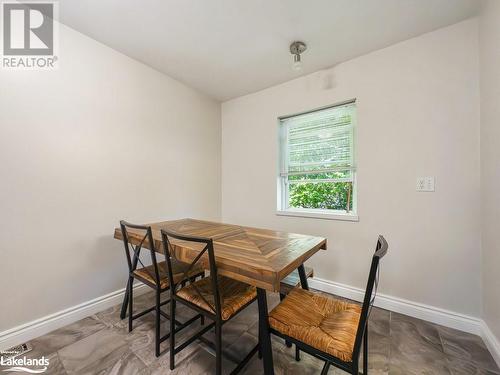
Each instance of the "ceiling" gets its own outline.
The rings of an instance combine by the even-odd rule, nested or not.
[[[395,43],[457,22],[475,15],[479,4],[477,0],[215,0],[60,0],[60,21],[69,26],[107,45],[221,101],[247,94],[322,69]],[[303,55],[303,68],[299,72],[292,70],[289,44],[296,39],[307,43],[308,49]]]

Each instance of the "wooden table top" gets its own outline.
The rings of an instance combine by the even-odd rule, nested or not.
[[[214,250],[219,274],[271,291],[279,291],[280,281],[320,249],[326,249],[326,239],[319,237],[227,224],[191,219],[182,219],[149,224],[152,228],[155,250],[163,253],[163,248],[160,230],[166,229],[180,234],[211,238],[214,242]],[[182,241],[172,241],[175,257],[181,261],[192,262],[201,249],[200,244]],[[129,230],[129,242],[136,245],[143,237],[143,233],[134,236],[134,230]],[[114,238],[122,240],[122,234],[120,228],[115,228]],[[143,247],[150,248],[149,243],[144,243]]]

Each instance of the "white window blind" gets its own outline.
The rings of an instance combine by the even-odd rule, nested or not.
[[[278,214],[297,216],[304,215],[308,217],[334,218],[341,220],[357,220],[356,187],[356,172],[354,147],[355,143],[356,105],[353,100],[342,104],[297,115],[280,118],[280,161],[278,199]]]
[[[306,175],[312,177],[298,180],[289,179],[289,183],[302,183],[310,181],[319,182],[323,181],[340,182],[353,181],[353,174],[355,170],[354,157],[354,136],[355,102],[349,103],[291,117],[280,119],[282,130],[282,150],[281,177],[286,178],[290,176]]]

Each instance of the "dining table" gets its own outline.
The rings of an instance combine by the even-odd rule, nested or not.
[[[272,352],[268,321],[267,292],[280,292],[280,282],[297,269],[299,275],[302,288],[308,289],[307,277],[303,263],[320,250],[326,250],[327,242],[325,238],[320,237],[275,230],[187,218],[183,219],[144,224],[151,227],[154,245],[144,241],[144,234],[133,230],[128,233],[128,241],[133,245],[147,248],[163,254],[163,248],[161,230],[168,230],[182,235],[212,238],[218,274],[249,284],[256,287],[259,316],[259,343],[264,365],[264,374],[269,375],[274,374]],[[200,247],[183,242],[173,246],[173,256],[180,261],[191,263],[199,253]],[[126,315],[128,303],[128,293],[125,293],[121,314],[122,320]],[[123,241],[122,230],[118,226],[114,232],[114,238]],[[133,285],[127,284],[127,290]],[[132,267],[137,267],[137,261]]]

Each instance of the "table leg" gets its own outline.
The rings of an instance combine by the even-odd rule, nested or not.
[[[299,278],[300,276],[301,287],[306,290],[310,290],[309,289],[306,272],[303,264],[301,264],[298,268]]]
[[[264,375],[274,375],[273,361],[272,352],[271,339],[269,330],[268,317],[268,310],[266,293],[265,289],[257,288],[257,295],[259,314],[259,334],[260,348],[263,359],[264,369]]]

